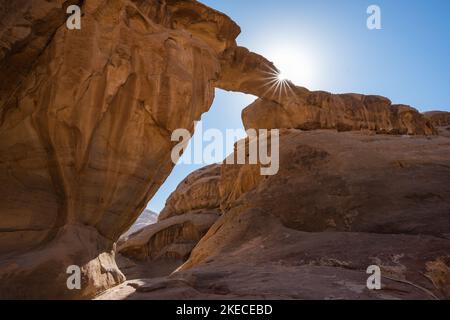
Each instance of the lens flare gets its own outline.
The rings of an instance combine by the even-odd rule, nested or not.
[[[287,78],[286,74],[275,68],[271,66],[268,66],[268,71],[264,73],[267,75],[264,79],[262,87],[267,87],[267,89],[264,93],[263,96],[275,97],[276,95],[280,100],[284,94],[284,96],[289,94],[293,94],[292,86],[293,86],[292,82]]]
[[[277,76],[277,79],[280,81],[287,81],[288,79],[288,78],[285,73],[284,73],[280,71]]]

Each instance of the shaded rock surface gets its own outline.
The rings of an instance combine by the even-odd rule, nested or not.
[[[220,165],[211,165],[200,169],[191,174],[181,182],[175,191],[169,197],[164,208],[159,215],[159,221],[178,215],[187,213],[188,212],[194,212],[201,213],[207,211],[217,211],[220,206],[219,183],[220,179],[221,167]]]
[[[368,129],[381,133],[434,135],[435,130],[428,120],[408,106],[394,106],[385,98],[350,94],[340,95],[311,91],[288,84],[292,94],[283,94],[269,87],[277,69],[263,57],[237,46],[235,40],[241,30],[229,17],[193,0],[179,1],[169,0],[28,1],[0,2],[0,195],[0,298],[88,298],[126,279],[115,263],[114,243],[132,225],[173,168],[170,152],[174,144],[169,137],[176,128],[193,129],[194,123],[212,104],[215,87],[255,94],[261,98],[244,111],[243,117],[246,127],[263,128],[337,129],[341,131]],[[161,219],[165,228],[139,234],[129,252],[151,246],[148,256],[173,255],[185,258],[191,249],[169,248],[172,244],[189,239],[191,247],[224,208],[230,218],[235,201],[240,201],[256,188],[265,189],[264,180],[251,175],[255,170],[235,168],[230,172],[222,168],[220,177],[240,175],[250,188],[229,185],[221,180],[218,190],[215,186],[216,175],[205,183],[198,181],[173,197]],[[436,194],[437,190],[447,191],[441,183],[439,188],[410,198],[420,204],[403,218],[416,215],[415,222],[404,224],[434,237],[445,227],[442,211],[447,208]],[[364,232],[364,218],[350,225],[342,216],[351,206],[342,197],[331,211],[309,204],[313,211],[297,221],[292,211],[272,213],[283,226],[293,223],[299,232],[304,227],[315,232],[324,228],[324,222],[313,217],[324,212],[334,220],[339,232],[345,226]],[[81,30],[68,30],[65,26],[66,6],[79,3],[83,13]],[[82,290],[66,290],[67,268],[76,264],[82,269]],[[440,168],[440,177],[423,183],[431,186],[446,177],[445,166],[432,165],[415,172],[417,181]],[[435,204],[433,222],[426,228],[419,219],[422,202]],[[252,236],[256,229],[243,236],[237,228],[228,236],[241,238],[235,244],[225,241],[210,253],[221,251],[224,246],[232,250],[241,240]],[[445,257],[428,264],[434,270],[435,283],[447,283],[441,279]],[[185,267],[202,264],[203,240]],[[331,190],[343,182],[324,175],[324,184]],[[447,143],[442,141],[429,162],[438,161]],[[368,231],[375,226],[370,212],[364,215]],[[393,221],[403,215],[393,201]],[[311,190],[299,188],[303,192],[317,193],[317,185],[312,183]],[[190,201],[188,197],[205,192],[207,196]],[[385,191],[382,178],[377,186]],[[283,173],[278,179],[290,180]],[[332,200],[324,201],[332,207]]]
[[[151,225],[157,222],[158,220],[158,214],[148,209],[145,209],[144,211],[126,233],[123,234],[121,238],[126,239],[131,235],[141,230],[149,225]]]
[[[121,275],[114,262],[106,268],[94,267],[95,256],[110,255],[114,243],[132,224],[174,167],[169,155],[174,143],[170,139],[171,132],[178,127],[193,130],[193,121],[210,108],[214,94],[214,83],[220,71],[219,53],[233,42],[240,29],[228,17],[195,1],[144,1],[110,0],[81,2],[83,15],[81,30],[68,30],[65,26],[65,8],[76,1],[35,1],[1,2],[0,55],[1,80],[0,91],[0,213],[0,297],[39,297],[58,298],[87,297],[124,280],[123,275],[109,279],[106,270]],[[66,290],[66,268],[70,265],[79,265],[86,284],[81,290]],[[62,240],[76,238],[81,233],[89,233],[90,242],[72,243]]]
[[[155,269],[155,265],[163,265],[168,274],[187,260],[193,248],[220,216],[220,209],[219,182],[221,169],[220,165],[211,165],[194,172],[184,179],[168,199],[165,207],[159,216],[158,222],[142,229],[119,242],[118,251],[121,255],[131,260],[128,266],[125,262],[121,268],[128,276],[143,274],[147,275]]]
[[[151,225],[134,234],[126,241],[118,246],[118,252],[125,256],[140,260],[155,260],[163,258],[187,259],[192,249],[218,218],[218,215],[214,213],[197,214],[193,213],[186,213],[186,214],[175,216],[164,220],[156,224]]]
[[[75,4],[79,6],[82,1],[78,0],[56,1],[40,1],[19,0],[15,1],[2,1],[0,4],[0,73],[2,76],[2,84],[0,87],[0,106],[7,104],[12,99],[11,92],[15,91],[21,82],[25,80],[36,61],[48,45],[57,29],[65,23],[67,6]]]
[[[170,276],[150,279],[131,280],[104,293],[99,299],[235,298],[314,299],[449,299],[450,271],[449,267],[450,237],[450,189],[447,182],[450,177],[450,140],[446,137],[402,137],[356,133],[338,133],[327,130],[306,132],[293,129],[281,130],[280,149],[280,173],[266,178],[250,177],[260,172],[251,165],[223,165],[221,176],[224,191],[221,195],[223,214],[196,246],[185,264]],[[366,287],[368,265],[379,265],[382,271],[382,290],[372,291]],[[227,195],[238,187],[241,189],[231,197]]]
[[[450,126],[450,112],[440,111],[430,111],[432,112],[428,112],[424,113],[425,117],[430,120],[433,125],[438,126]]]

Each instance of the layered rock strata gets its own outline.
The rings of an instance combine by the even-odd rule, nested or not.
[[[81,30],[68,30],[65,25],[66,7],[75,1],[37,1],[2,2],[0,9],[1,19],[0,42],[1,46],[0,125],[0,212],[0,297],[85,298],[125,279],[114,263],[113,244],[132,224],[174,167],[170,157],[172,147],[171,132],[179,127],[193,130],[193,122],[209,109],[214,96],[214,83],[220,71],[219,54],[233,42],[240,29],[229,18],[195,1],[140,1],[112,0],[80,2],[82,11]],[[68,290],[66,268],[71,265],[82,267],[82,290]]]
[[[385,98],[356,95],[336,95],[309,91],[289,84],[290,94],[283,94],[270,87],[277,72],[275,67],[263,57],[237,46],[235,40],[240,31],[239,27],[225,15],[195,1],[156,0],[30,1],[0,2],[0,195],[0,298],[88,298],[125,280],[115,262],[114,243],[131,226],[174,166],[169,155],[174,144],[170,139],[172,131],[178,128],[193,130],[193,124],[212,104],[215,87],[254,94],[261,98],[244,112],[244,120],[247,127],[318,129],[335,128],[341,131],[366,129],[393,134],[434,134],[434,129],[425,118],[409,107],[394,106]],[[74,3],[82,7],[81,30],[68,30],[65,25],[66,8]],[[82,285],[80,290],[68,290],[66,269],[72,265],[81,267]],[[174,200],[173,206],[163,214],[179,219],[184,200]]]
[[[424,113],[424,114],[427,119],[429,119],[434,126],[450,126],[450,112],[440,111],[431,111],[429,112]]]
[[[216,298],[327,299],[450,299],[450,190],[446,182],[450,177],[450,139],[445,137],[402,137],[350,132],[339,133],[329,130],[303,131],[295,129],[281,129],[280,148],[280,172],[275,176],[260,177],[257,165],[223,165],[220,181],[222,215],[195,247],[186,263],[168,277],[134,280],[107,292],[98,298],[158,299],[177,298]],[[366,286],[367,277],[366,270],[369,265],[378,265],[382,272],[382,290],[369,290]]]
[[[188,258],[193,248],[220,216],[219,189],[220,165],[212,165],[196,171],[183,180],[178,187],[167,200],[165,208],[161,213],[157,224],[151,225],[132,235],[123,243],[118,246],[118,253],[135,260],[156,260],[164,258],[177,259],[183,262]]]
[[[320,91],[310,91],[305,88],[296,86],[290,81],[278,78],[278,71],[274,65],[261,56],[241,47],[233,47],[225,51],[221,58],[222,72],[216,86],[226,90],[243,92],[260,97],[255,102],[244,110],[242,117],[246,128],[262,129],[283,128],[289,128],[306,130],[321,129],[335,129],[339,131],[349,131],[370,130],[378,133],[420,135],[432,135],[437,133],[431,122],[415,109],[406,105],[393,104],[389,99],[380,96],[356,94],[336,94]]]

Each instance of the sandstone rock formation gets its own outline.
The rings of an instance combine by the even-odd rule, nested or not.
[[[168,277],[134,280],[108,291],[98,298],[156,299],[177,298],[244,298],[321,299],[437,299],[450,298],[450,200],[450,188],[447,182],[450,177],[450,140],[445,137],[401,137],[348,132],[340,134],[327,129],[307,132],[294,129],[282,129],[280,143],[280,171],[276,176],[260,177],[255,165],[223,165],[220,182],[222,215],[194,249],[189,259],[179,270]],[[366,286],[366,268],[370,265],[381,266],[383,291],[369,291]]]
[[[158,213],[152,211],[148,209],[145,209],[143,213],[141,213],[139,217],[131,227],[122,235],[121,239],[126,239],[131,235],[141,230],[149,225],[151,225],[157,222],[158,220]]]
[[[18,0],[16,1],[1,1],[0,6],[0,71],[2,83],[0,90],[0,106],[4,106],[8,104],[8,100],[12,100],[15,97],[11,93],[15,91],[21,82],[25,81],[28,73],[49,43],[57,29],[65,23],[66,15],[66,8],[70,5],[74,4],[78,5],[82,2],[78,0],[56,1],[40,1]]]
[[[211,165],[200,169],[191,174],[180,183],[175,192],[172,193],[167,200],[164,208],[159,215],[159,221],[161,221],[174,216],[191,212],[201,213],[213,211],[214,212],[218,212],[220,205],[219,185],[221,170],[221,165]]]
[[[139,231],[120,239],[117,250],[119,254],[118,262],[121,270],[126,274],[127,278],[138,278],[142,276],[164,276],[168,275],[188,259],[192,250],[199,241],[220,216],[220,208],[219,183],[221,167],[217,165],[211,165],[194,172],[181,182],[178,187],[167,200],[165,208],[160,214],[158,223],[147,226]]]
[[[246,128],[278,128],[282,127],[305,130],[326,129],[334,129],[341,131],[370,130],[379,133],[395,134],[426,135],[436,134],[436,130],[429,121],[422,116],[417,110],[405,105],[393,105],[387,98],[376,96],[368,96],[353,94],[332,94],[325,92],[312,92],[296,87],[291,87],[289,93],[283,94],[279,101],[275,100],[259,99],[245,109],[242,116]]]
[[[439,135],[443,136],[450,137],[450,112],[440,111],[430,111],[432,112],[428,112],[424,113],[424,115],[433,125],[437,130],[439,134]]]
[[[428,112],[424,113],[425,117],[429,119],[432,123],[433,125],[438,126],[450,126],[450,112],[440,111],[430,111],[432,112]]]
[[[115,242],[132,225],[173,167],[170,152],[174,144],[169,137],[176,128],[193,129],[194,122],[212,105],[215,87],[255,94],[261,98],[245,110],[243,118],[247,127],[318,129],[331,128],[341,131],[368,129],[382,133],[431,135],[436,132],[428,120],[407,106],[394,106],[385,98],[350,94],[342,95],[314,92],[288,84],[290,94],[271,88],[277,69],[263,57],[237,46],[235,40],[241,30],[230,18],[194,0],[119,0],[75,1],[18,0],[0,2],[0,195],[0,298],[89,298],[126,279],[115,263]],[[356,237],[355,232],[374,233],[381,230],[406,233],[405,238],[393,236],[392,241],[399,241],[392,252],[402,252],[416,264],[415,253],[425,255],[416,268],[401,260],[402,266],[416,274],[427,263],[426,274],[436,286],[422,284],[437,296],[446,285],[446,258],[441,252],[448,247],[445,229],[448,191],[443,181],[448,178],[448,166],[442,159],[448,145],[442,137],[430,140],[368,137],[352,133],[333,140],[344,149],[334,149],[325,142],[322,150],[313,142],[306,146],[298,142],[295,131],[286,135],[288,145],[284,152],[298,152],[299,161],[293,169],[267,181],[255,176],[252,168],[240,167],[213,170],[213,177],[193,179],[170,200],[158,226],[147,229],[121,248],[125,252],[138,252],[152,258],[166,255],[187,256],[190,250],[171,246],[189,239],[191,248],[217,217],[219,207],[228,213],[218,223],[232,222],[221,229],[214,227],[198,246],[184,268],[204,265],[208,259],[205,248],[214,247],[208,255],[214,257],[222,251],[235,255],[237,283],[246,274],[240,264],[258,263],[252,255],[242,259],[247,247],[261,246],[258,232],[263,231],[270,237],[285,227],[296,241],[310,236],[298,232],[323,231],[334,224],[339,237]],[[270,190],[274,203],[302,199],[305,208],[300,215],[290,206],[284,213],[275,209],[270,215],[274,220],[262,221],[258,213],[266,203],[253,199],[239,208],[234,205],[251,194],[269,195]],[[65,25],[66,9],[69,4],[80,4],[83,13],[81,30],[68,30]],[[71,265],[81,266],[82,290],[68,290],[66,269]],[[318,171],[309,178],[321,178],[310,183],[295,171],[297,165],[302,170],[319,167],[325,170],[321,176]],[[377,200],[389,207],[391,215],[369,210],[372,191]],[[423,248],[410,253],[401,243],[413,243],[420,232],[425,234]],[[363,165],[366,155],[377,157],[376,150],[393,151],[392,156],[378,155],[382,162]],[[322,205],[313,203],[319,189],[318,181],[322,181],[328,194]],[[387,192],[386,183],[398,186],[400,202]],[[361,154],[348,151],[342,137],[347,137]],[[289,183],[294,176],[295,188],[286,192],[280,185]],[[365,187],[363,183],[373,168],[375,178]],[[264,265],[256,279],[267,280]],[[333,139],[333,135],[317,133],[320,140]],[[345,244],[328,233],[330,243]],[[215,270],[226,270],[233,258]],[[363,214],[350,201],[368,209]],[[348,258],[359,269],[364,263]],[[392,173],[392,179],[382,175],[382,170]],[[233,228],[235,222],[248,229]],[[430,146],[437,153],[425,152]],[[224,243],[215,245],[222,235]],[[333,166],[341,170],[331,174]],[[403,141],[410,148],[402,150]],[[398,148],[407,154],[394,153]],[[270,253],[267,261],[275,261]]]
[[[119,246],[118,250],[122,255],[139,260],[155,260],[163,258],[186,260],[188,258],[191,251],[197,243],[204,235],[218,218],[218,214],[214,213],[194,214],[196,213],[188,213],[181,215],[172,217],[153,225],[147,227],[131,236],[127,241]]]
[[[369,96],[358,94],[335,94],[319,91],[312,92],[305,88],[296,86],[287,80],[278,79],[278,71],[274,65],[261,56],[241,47],[232,47],[224,52],[221,59],[222,71],[216,86],[226,90],[245,92],[261,97],[244,110],[242,117],[246,128],[263,129],[280,128],[291,128],[307,130],[318,129],[336,129],[340,131],[371,130],[379,133],[431,135],[438,133],[430,122],[415,109],[405,105],[393,105],[389,99],[378,96]]]
[[[119,245],[118,252],[128,257],[140,260],[156,260],[162,258],[178,259],[185,261],[194,247],[218,218],[220,214],[219,191],[220,165],[211,165],[194,172],[181,182],[177,189],[169,196],[164,209],[159,216],[158,224],[151,225],[132,235],[123,243]]]
[[[75,1],[36,1],[1,2],[1,24],[0,145],[1,218],[0,227],[0,297],[88,297],[125,279],[115,265],[111,252],[118,237],[129,228],[172,169],[170,133],[177,128],[193,129],[193,121],[210,108],[214,94],[213,82],[220,70],[219,53],[232,43],[240,30],[229,18],[195,1],[135,1],[121,0],[83,1],[81,30],[68,30],[65,26],[65,8]],[[83,275],[82,290],[66,290],[66,268],[70,265],[80,265]]]

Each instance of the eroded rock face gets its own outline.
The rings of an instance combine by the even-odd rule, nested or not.
[[[139,232],[131,235],[119,245],[118,252],[122,255],[137,261],[152,261],[166,259],[178,260],[180,265],[188,258],[193,248],[220,216],[220,205],[219,184],[221,165],[211,165],[194,172],[184,179],[168,199],[165,207],[159,216],[158,223],[146,227]]]
[[[140,215],[139,217],[130,228],[121,237],[121,239],[125,239],[127,238],[134,233],[135,233],[141,230],[149,225],[151,225],[157,222],[158,220],[158,213],[152,211],[148,209],[145,209]]]
[[[51,40],[57,29],[65,22],[66,16],[66,8],[70,5],[74,4],[79,5],[82,1],[77,0],[59,1],[40,1],[19,0],[15,1],[1,1],[0,6],[0,71],[2,83],[0,87],[0,106],[7,104],[9,99],[12,99],[11,92],[15,90],[26,77],[40,55]]]
[[[260,177],[257,165],[223,165],[221,176],[221,201],[223,214],[193,250],[188,261],[176,272],[167,277],[128,282],[99,298],[124,298],[133,299],[212,298],[353,299],[449,299],[450,205],[449,169],[450,149],[449,139],[445,137],[403,137],[349,132],[340,133],[330,130],[319,130],[308,132],[292,129],[282,129],[280,141],[280,171],[276,176]],[[381,266],[383,291],[371,291],[366,288],[366,270],[369,265]]]
[[[0,297],[46,297],[50,298],[87,297],[124,280],[111,255],[113,244],[131,225],[172,169],[170,134],[176,128],[193,129],[193,121],[210,108],[214,94],[213,82],[220,71],[219,53],[233,41],[239,29],[229,18],[194,1],[146,1],[108,0],[83,2],[82,30],[68,30],[65,26],[65,7],[73,2],[22,1],[2,4],[1,53],[2,81],[0,87],[0,191],[2,195],[0,227]],[[79,265],[84,273],[82,290],[66,290],[66,268],[70,265]],[[88,233],[90,242],[68,241]]]
[[[413,297],[431,298],[429,292],[438,297],[448,297],[450,274],[442,261],[447,261],[450,244],[450,190],[443,181],[450,178],[448,164],[450,153],[448,138],[439,137],[428,140],[424,138],[403,138],[323,131],[307,133],[296,130],[282,131],[280,143],[280,171],[277,175],[264,179],[244,192],[242,196],[228,203],[228,210],[200,242],[183,268],[187,269],[206,268],[204,262],[217,261],[217,265],[235,265],[226,260],[246,256],[244,265],[265,265],[271,273],[276,264],[293,270],[305,268],[311,272],[321,268],[328,269],[318,280],[333,269],[338,276],[335,285],[341,281],[342,297],[346,296],[351,289],[351,284],[345,283],[348,279],[343,269],[352,270],[355,276],[371,264],[381,265],[384,275],[390,278],[413,283],[424,289],[422,293],[409,289],[405,295]],[[326,298],[328,294],[324,287],[311,288],[314,297]],[[384,298],[391,295],[373,294],[361,287],[361,296]],[[253,174],[248,165],[243,165],[239,173]],[[224,166],[222,172],[235,171],[233,167]],[[274,274],[275,278],[284,283],[283,276]],[[298,273],[299,283],[306,280]],[[280,287],[274,290],[287,291],[291,290]],[[432,272],[432,266],[441,271]],[[421,274],[431,279],[432,283]],[[350,281],[358,286],[355,280]]]
[[[281,81],[277,79],[278,71],[274,65],[265,58],[242,47],[231,47],[224,52],[221,57],[222,72],[216,85],[222,89],[242,92],[259,96],[257,100],[243,111],[242,116],[245,127],[256,129],[289,128],[306,130],[323,129],[336,129],[340,131],[348,131],[371,130],[379,133],[421,135],[430,135],[438,133],[431,122],[415,109],[405,105],[393,105],[389,99],[379,96],[369,96],[358,94],[333,94],[321,91],[310,91],[305,88],[296,86],[289,81]]]
[[[175,192],[172,193],[167,200],[164,208],[159,215],[159,221],[178,215],[187,213],[188,212],[194,212],[201,213],[207,211],[218,211],[220,206],[219,183],[221,171],[221,165],[211,165],[200,169],[191,174],[180,183]]]
[[[425,117],[429,119],[432,123],[433,125],[438,126],[450,126],[450,112],[440,111],[430,111],[432,112],[428,112],[424,113]]]
[[[115,263],[114,243],[133,223],[172,169],[170,134],[177,128],[193,129],[193,123],[211,106],[215,87],[254,94],[262,98],[245,110],[243,117],[247,128],[296,128],[307,129],[334,128],[341,131],[367,129],[385,133],[431,134],[435,131],[428,121],[410,107],[393,105],[385,98],[359,95],[336,95],[290,86],[294,94],[284,95],[268,88],[276,68],[263,57],[237,46],[235,40],[240,28],[228,17],[193,0],[179,0],[19,1],[0,3],[0,195],[0,298],[87,298],[125,280]],[[148,229],[133,240],[127,252],[144,252],[144,257],[175,256],[185,258],[193,246],[224,209],[239,216],[245,211],[235,208],[235,201],[241,201],[257,188],[266,186],[253,168],[237,167],[211,170],[213,174],[204,181],[201,174],[171,198],[158,226]],[[299,233],[303,228],[323,230],[326,223],[307,215],[298,220],[292,210],[283,213],[274,209],[275,224],[259,221],[260,216],[255,216],[255,229],[248,224],[249,233],[244,235],[239,227],[224,235],[216,229],[204,239],[186,267],[200,265],[207,260],[204,253],[215,233],[224,237],[224,243],[217,245],[208,255],[212,257],[228,243],[227,250],[237,250],[236,258],[242,259],[236,246],[263,230],[272,232],[284,227]],[[336,210],[311,207],[333,220],[339,233],[344,226],[365,232],[363,220],[349,225],[342,216],[350,204],[338,199]],[[81,4],[83,13],[81,30],[69,30],[65,28],[66,7],[71,4]],[[407,216],[416,214],[412,228],[435,235],[444,224],[441,205],[433,214],[434,222],[426,229],[413,209]],[[66,268],[75,264],[82,269],[82,290],[66,290]],[[436,253],[427,264],[435,283],[442,283],[442,261],[448,260],[437,256],[438,251],[427,245],[426,249]],[[434,166],[440,155],[429,157],[431,171],[440,169],[438,182],[447,177],[444,166]],[[332,180],[325,173],[323,184],[340,188],[348,171],[343,170],[341,179]],[[244,216],[250,218],[264,203],[252,199],[246,206],[253,210]],[[268,188],[276,201],[295,196],[288,192],[276,199],[281,191]],[[314,194],[318,187],[314,182],[308,190],[306,180],[297,189]],[[441,198],[418,193],[433,205]],[[192,242],[184,248],[171,246],[187,240]],[[364,214],[371,229],[375,225],[369,213]],[[283,174],[276,178],[285,183],[291,178]],[[320,161],[321,151],[333,155],[333,150],[317,151]],[[399,213],[392,218],[406,218]],[[377,186],[383,189],[382,178]],[[446,242],[435,247],[445,248]],[[237,270],[245,270],[237,263]]]
[[[328,129],[335,129],[339,131],[353,131],[368,130],[379,133],[394,134],[429,135],[438,133],[429,120],[428,120],[416,110],[406,105],[393,105],[387,98],[376,96],[369,96],[353,94],[332,94],[325,92],[311,92],[305,89],[293,86],[279,101],[275,100],[259,99],[242,111],[242,116],[245,128],[269,128],[288,128],[305,130]]]
[[[148,226],[142,230],[132,235],[123,243],[119,245],[118,252],[124,256],[138,260],[155,260],[167,258],[168,259],[178,259],[185,261],[196,244],[200,240],[213,224],[219,216],[218,212],[198,213],[187,213],[171,217],[152,225]]]

